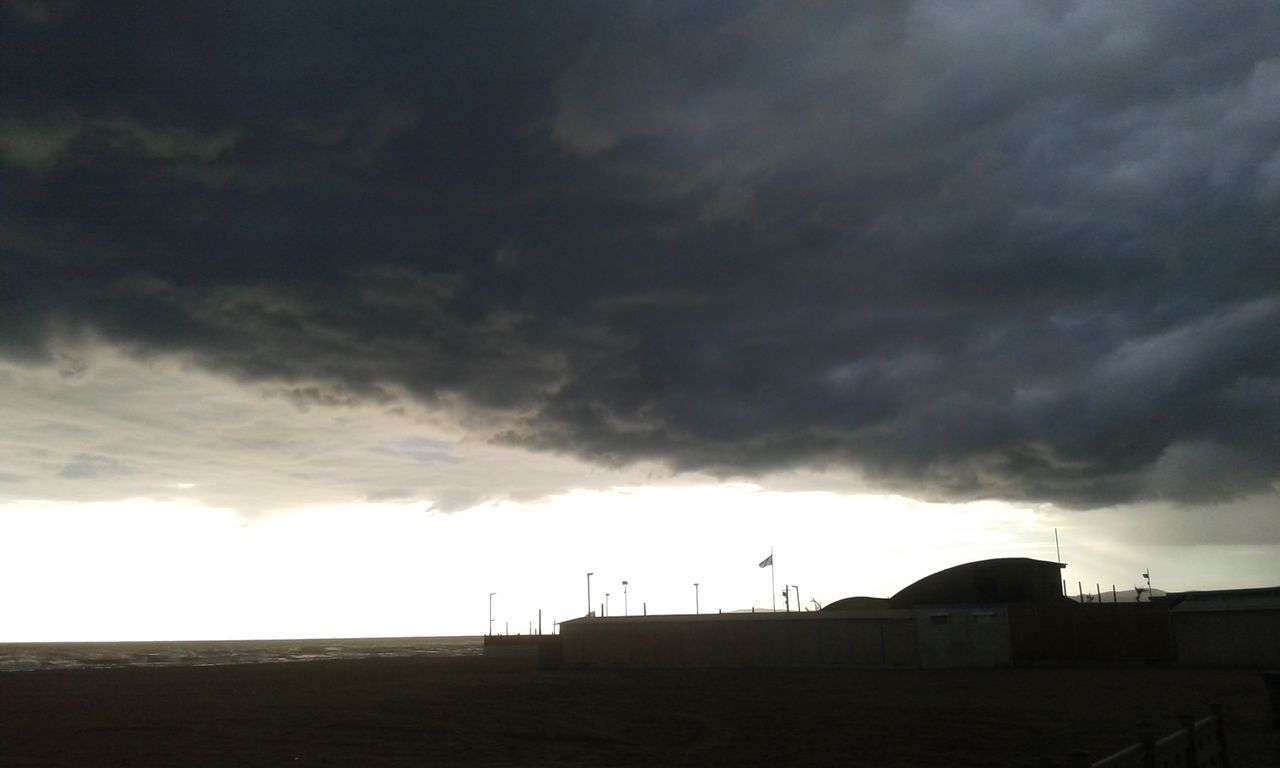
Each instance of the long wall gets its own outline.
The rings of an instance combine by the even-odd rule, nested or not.
[[[1013,662],[1019,664],[1078,662],[1129,662],[1170,663],[1173,657],[1169,607],[1156,603],[1130,604],[1035,606],[1009,606],[1009,613]]]
[[[578,619],[560,625],[565,665],[623,667],[846,665],[875,667],[967,667],[1017,664],[1113,662],[1171,663],[1174,657],[1169,610],[1163,605],[1110,604],[1089,606],[923,606],[913,610],[893,609],[874,611],[593,618]]]
[[[1280,611],[1255,611],[1175,612],[1173,616],[1174,639],[1178,664],[1190,666],[1265,667],[1280,667]]]
[[[569,665],[667,667],[696,666],[751,666],[796,665],[919,666],[920,660],[914,617],[910,611],[884,611],[871,614],[742,614],[581,619],[561,625],[564,662]]]
[[[1004,558],[960,565],[925,577],[888,600],[848,599],[846,607],[810,613],[729,614],[632,617],[586,617],[561,624],[564,663],[574,665],[669,667],[690,666],[840,665],[933,667],[1081,663],[1128,663],[1239,666],[1280,666],[1280,587],[1183,593],[1156,602],[1079,604],[1061,597],[1058,579],[1063,564],[1021,558]]]

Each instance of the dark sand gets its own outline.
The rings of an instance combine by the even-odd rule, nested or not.
[[[43,671],[0,674],[0,766],[638,765],[1063,766],[1071,748],[1089,748],[1098,757],[1132,742],[1136,720],[1147,716],[1163,732],[1175,729],[1179,712],[1207,713],[1216,701],[1226,706],[1235,768],[1280,766],[1280,732],[1270,728],[1266,695],[1258,672],[1148,669],[896,670],[816,669],[652,671],[540,671],[496,669],[483,658],[346,661],[218,667]]]

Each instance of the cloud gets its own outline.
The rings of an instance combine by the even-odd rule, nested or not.
[[[827,470],[856,474],[873,487],[938,500],[999,498],[1086,507],[1129,502],[1224,503],[1260,492],[1280,477],[1280,229],[1275,222],[1280,114],[1280,23],[1265,3],[1124,5],[1096,2],[804,4],[762,2],[724,6],[447,7],[315,5],[306,12],[181,6],[159,23],[87,5],[61,17],[58,37],[22,26],[0,55],[14,97],[0,119],[0,159],[7,177],[0,215],[7,235],[0,261],[0,353],[28,365],[95,338],[147,360],[179,359],[328,418],[349,408],[429,408],[450,413],[476,436],[619,468],[635,463],[728,476]],[[404,481],[377,477],[357,497],[412,490]]]
[[[125,463],[108,456],[89,454],[77,454],[57,471],[57,477],[76,480],[83,479],[92,479],[117,475],[132,474],[135,470]]]
[[[1234,497],[1240,487],[1258,488],[1266,486],[1272,475],[1266,461],[1213,443],[1175,443],[1167,448],[1150,468],[1147,476],[1152,496],[1189,501],[1210,500]],[[1270,500],[1274,511],[1275,499]],[[1268,499],[1270,493],[1261,498]]]
[[[1154,502],[1118,506],[1100,513],[1101,518],[1092,520],[1097,529],[1113,541],[1140,542],[1147,546],[1225,546],[1248,547],[1259,553],[1263,548],[1280,544],[1280,520],[1276,516],[1277,497],[1273,492],[1241,496],[1224,503],[1200,502],[1190,506],[1178,503]],[[1199,498],[1210,496],[1203,489],[1197,488]]]
[[[0,363],[0,380],[5,388],[0,455],[0,504],[35,499],[62,502],[149,500],[226,508],[250,516],[291,508],[377,501],[415,502],[442,512],[455,512],[484,502],[540,500],[569,486],[602,487],[635,480],[634,476],[600,472],[574,461],[547,456],[524,456],[518,451],[470,439],[446,414],[427,412],[402,393],[388,400],[353,398],[341,401],[280,396],[280,386],[246,386],[169,358],[139,361],[99,344],[69,354],[82,362],[76,378],[65,377],[56,363],[41,365]]]

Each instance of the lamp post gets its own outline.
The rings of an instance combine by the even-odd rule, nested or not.
[[[792,591],[795,597],[797,608],[797,612],[803,611],[798,585],[791,585]]]
[[[587,584],[588,614],[589,616],[592,611],[591,586],[591,578],[594,574],[593,572],[589,572],[586,574]]]
[[[492,635],[493,633],[493,613],[492,609],[493,605],[493,598],[497,593],[492,591],[489,595],[489,634]]]
[[[624,616],[629,616],[628,591],[628,581],[623,579],[622,584],[624,591]]]
[[[608,617],[609,613],[609,603],[610,593],[606,592],[605,595],[604,612],[604,616]]]
[[[694,583],[693,585],[695,588],[695,614],[700,614],[700,606],[699,583]]]

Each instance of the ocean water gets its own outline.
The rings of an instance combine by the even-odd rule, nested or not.
[[[241,664],[284,663],[344,659],[477,656],[483,653],[483,639],[479,636],[451,637],[219,641],[44,643],[22,643],[0,644],[0,672],[11,672],[87,668],[178,666],[207,666]]]

